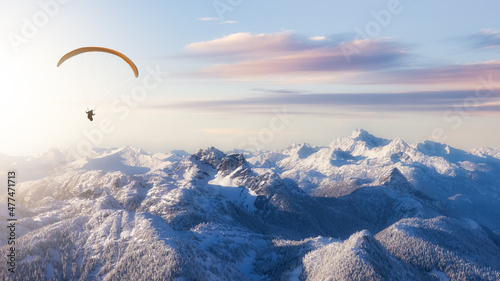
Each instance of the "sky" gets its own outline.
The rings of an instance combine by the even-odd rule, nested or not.
[[[94,148],[107,148],[131,145],[153,152],[181,149],[191,152],[211,146],[228,151],[233,149],[264,150],[280,149],[296,142],[323,146],[340,136],[349,136],[354,129],[364,129],[378,137],[389,138],[399,137],[413,144],[428,139],[449,144],[458,148],[500,147],[500,22],[497,15],[500,3],[447,0],[443,1],[391,0],[358,1],[234,0],[138,1],[56,0],[21,1],[0,1],[0,81],[2,98],[0,152],[9,155],[34,155],[56,147],[76,157]],[[88,53],[73,57],[57,67],[58,60],[69,51],[86,46],[107,47],[123,53],[137,65],[139,76],[135,77],[127,64],[118,57],[103,53]],[[90,122],[84,112],[95,108],[94,121]]]

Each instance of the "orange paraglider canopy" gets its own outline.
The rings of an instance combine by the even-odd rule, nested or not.
[[[135,64],[127,57],[123,54],[115,50],[107,48],[101,47],[82,47],[84,48],[79,48],[72,51],[64,55],[59,61],[57,65],[58,67],[67,60],[77,55],[88,52],[103,52],[112,54],[117,56],[123,59],[132,69],[134,73],[135,77],[138,77],[138,70]]]

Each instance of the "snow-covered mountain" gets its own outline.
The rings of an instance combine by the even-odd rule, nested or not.
[[[332,142],[329,146],[321,148],[313,148],[306,144],[276,152],[267,152],[247,160],[257,167],[269,167],[264,163],[274,163],[274,170],[283,178],[293,179],[301,188],[311,195],[325,197],[340,197],[348,195],[359,188],[380,185],[384,175],[395,168],[419,191],[431,198],[443,203],[457,216],[470,218],[500,233],[500,154],[498,149],[484,148],[468,152],[454,148],[444,144],[428,141],[416,144],[409,144],[399,138],[392,140],[378,138],[363,130],[355,130],[350,137],[342,137]],[[297,152],[302,150],[310,151],[318,150],[305,158]]]
[[[95,156],[68,162],[57,149],[35,157],[17,158],[0,155],[0,166],[18,169],[21,175],[16,194],[16,275],[2,269],[0,277],[4,280],[162,280],[500,280],[500,156],[498,149],[483,148],[468,152],[430,141],[412,145],[400,139],[388,140],[376,137],[363,130],[357,130],[349,137],[342,137],[323,148],[298,143],[279,151],[246,153],[225,153],[213,147],[190,154],[180,151],[150,154],[139,148],[129,147],[96,151]],[[7,253],[9,246],[5,239],[0,239],[1,252]],[[0,237],[9,237],[8,228],[0,228]],[[6,210],[6,195],[2,195],[1,208]],[[7,222],[7,212],[0,212],[0,218]]]

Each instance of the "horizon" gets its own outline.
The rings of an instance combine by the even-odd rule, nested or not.
[[[234,153],[242,153],[240,154],[250,153],[250,155],[271,152],[279,152],[298,145],[307,145],[313,148],[324,148],[331,147],[334,142],[342,138],[353,138],[353,135],[360,132],[364,132],[377,139],[388,141],[390,143],[397,139],[399,139],[411,146],[423,143],[440,144],[452,148],[464,151],[467,153],[471,153],[475,150],[486,149],[500,149],[500,147],[477,147],[466,150],[441,142],[436,142],[429,139],[416,142],[412,142],[399,137],[391,138],[387,138],[375,135],[363,129],[354,129],[351,134],[337,137],[322,145],[313,144],[305,142],[298,142],[290,143],[282,147],[274,149],[265,149],[249,150],[234,148],[225,149],[215,146],[211,146],[199,147],[193,150],[184,149],[160,150],[159,151],[144,149],[143,147],[131,145],[127,145],[116,147],[93,147],[91,152],[90,150],[88,154],[82,155],[75,151],[65,150],[54,147],[48,148],[47,150],[34,154],[14,155],[4,153],[0,150],[0,156],[30,158],[42,156],[54,150],[58,152],[63,153],[68,161],[75,161],[84,158],[90,158],[101,155],[103,153],[109,153],[126,148],[138,149],[143,151],[147,154],[152,156],[161,153],[167,153],[184,152],[190,155],[192,155],[200,151],[209,150],[213,148],[227,154]]]
[[[96,148],[119,148],[127,145],[153,152],[178,150],[193,151],[203,147],[216,147],[222,150],[252,149],[276,150],[297,142],[323,147],[339,137],[348,136],[354,128],[362,128],[375,136],[390,139],[399,137],[409,143],[418,143],[428,139],[467,151],[484,147],[500,148],[500,133],[496,128],[500,115],[500,23],[495,20],[500,3],[481,5],[464,1],[442,1],[438,3],[390,0],[339,2],[314,1],[310,2],[221,1],[166,3],[154,3],[45,0],[31,3],[7,2],[1,4],[0,31],[4,38],[0,43],[0,58],[5,64],[0,77],[5,107],[0,113],[1,119],[0,153],[15,156],[41,154],[52,148],[83,152]],[[122,60],[102,53],[82,54],[56,66],[62,56],[72,50],[88,46],[106,47],[119,51],[136,64],[139,74],[137,79]],[[96,108],[95,121],[88,121],[83,111]]]

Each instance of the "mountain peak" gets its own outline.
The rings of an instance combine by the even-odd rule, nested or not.
[[[425,140],[424,142],[417,144],[417,149],[421,152],[427,155],[434,156],[440,156],[447,155],[450,153],[450,149],[448,145],[430,140]]]
[[[390,141],[385,139],[376,137],[365,130],[361,129],[356,129],[351,133],[351,138],[354,140],[365,142],[368,147],[371,148],[387,144]]]
[[[351,138],[357,138],[368,135],[371,136],[373,136],[366,131],[367,130],[361,129],[354,129],[351,135]]]
[[[113,149],[107,153],[112,154],[116,154],[114,153],[123,154],[131,154],[136,155],[134,154],[141,155],[148,155],[148,153],[146,151],[139,147],[129,146],[131,145],[127,145],[119,148]]]
[[[382,185],[387,187],[391,187],[394,189],[402,189],[407,190],[411,189],[411,185],[405,176],[401,173],[399,169],[395,167],[383,176],[381,178],[381,183]]]
[[[225,153],[213,147],[211,147],[204,150],[203,149],[199,149],[194,155],[193,153],[193,157],[202,162],[204,162],[212,166],[213,168],[217,168],[217,167],[221,162],[221,161],[226,155]]]
[[[245,158],[243,154],[230,154],[225,157],[221,159],[220,163],[217,167],[218,171],[222,173],[225,176],[229,174],[238,168],[247,169],[249,168],[249,165]]]
[[[318,149],[306,143],[299,143],[301,144],[294,143],[294,144],[290,146],[283,151],[284,154],[292,155],[296,155],[299,159],[304,159],[311,155],[312,154],[318,151]]]

